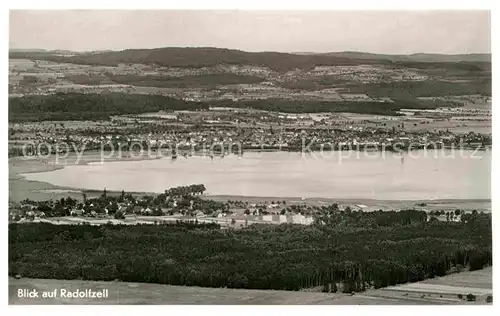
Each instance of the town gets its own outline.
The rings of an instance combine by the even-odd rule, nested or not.
[[[371,149],[390,148],[397,144],[402,148],[411,145],[414,150],[429,147],[435,148],[464,147],[472,149],[491,147],[491,133],[469,131],[465,132],[453,132],[454,126],[462,127],[463,121],[455,121],[450,113],[442,111],[441,118],[429,119],[427,114],[422,113],[398,119],[381,117],[372,118],[333,114],[313,115],[304,114],[300,115],[278,114],[269,112],[214,110],[203,112],[174,112],[166,114],[128,115],[113,117],[111,121],[83,122],[70,123],[66,122],[15,123],[9,124],[9,156],[31,155],[60,152],[101,150],[107,149],[131,151],[136,143],[136,150],[169,148],[177,151],[198,152],[210,149],[231,151],[238,154],[243,150],[276,150],[299,151],[304,150],[305,145],[312,150],[327,149]],[[466,112],[453,111],[453,115],[464,116]]]
[[[149,224],[157,225],[181,222],[191,222],[197,224],[215,224],[224,229],[235,229],[247,227],[253,224],[293,224],[310,225],[314,223],[331,224],[335,216],[349,216],[353,214],[367,212],[366,205],[346,205],[336,203],[319,205],[301,201],[288,202],[284,200],[261,201],[256,203],[240,200],[217,201],[202,196],[206,189],[203,184],[166,189],[163,194],[136,196],[123,192],[107,192],[105,188],[99,197],[88,198],[86,194],[82,193],[83,200],[79,200],[69,197],[58,200],[38,201],[26,199],[18,203],[10,203],[9,210],[9,220],[14,223],[22,223],[43,222],[60,225],[65,224],[82,224],[101,225],[105,224],[124,225]],[[438,210],[428,209],[426,203],[415,203],[411,211],[419,212],[429,221],[467,221],[472,216],[485,213],[483,211],[458,209],[452,210]],[[392,214],[389,210],[370,210],[368,213],[377,213]]]

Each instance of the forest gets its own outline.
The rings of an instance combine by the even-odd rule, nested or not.
[[[491,96],[492,90],[491,77],[487,78],[482,78],[474,77],[469,80],[462,82],[453,82],[436,80],[414,81],[385,82],[373,83],[358,83],[341,79],[336,76],[323,76],[314,78],[297,80],[284,83],[284,87],[297,90],[318,90],[331,88],[333,86],[339,87],[349,93],[364,94],[374,98],[387,97],[396,100],[407,99],[417,101],[417,97],[435,97],[478,94],[486,96]]]
[[[273,52],[247,52],[238,50],[202,47],[196,48],[166,47],[168,48],[144,49],[129,49],[121,51],[86,54],[81,54],[69,57],[64,57],[48,52],[9,52],[9,58],[34,59],[88,65],[97,65],[116,66],[121,63],[130,64],[136,63],[175,67],[190,67],[194,68],[211,67],[222,64],[237,65],[247,65],[267,67],[273,70],[283,72],[297,68],[304,69],[311,69],[318,65],[347,65],[370,64],[391,64],[389,60],[379,60],[359,59],[321,55],[302,55]]]
[[[445,69],[449,71],[458,70],[480,70],[491,66],[491,56],[482,56],[482,58],[468,60],[472,55],[437,55],[426,58],[413,58],[419,56],[405,55],[403,61],[395,56],[374,54],[368,58],[352,52],[346,52],[338,54],[308,54],[304,55],[273,52],[247,52],[239,50],[203,47],[166,47],[151,49],[129,49],[121,51],[97,52],[77,55],[69,57],[64,57],[52,52],[29,52],[9,51],[9,58],[34,59],[65,63],[73,63],[77,64],[115,66],[121,63],[130,64],[137,63],[176,67],[191,67],[196,68],[216,66],[220,64],[241,65],[248,65],[266,67],[276,71],[283,72],[296,69],[311,69],[317,66],[323,66],[372,64],[391,65],[399,67],[426,69]],[[423,60],[436,62],[422,62]]]
[[[430,80],[422,81],[406,81],[386,83],[361,84],[349,85],[346,86],[351,93],[363,93],[373,97],[388,97],[394,100],[405,99],[413,99],[417,97],[432,97],[479,94],[487,96],[491,96],[492,91],[491,78],[465,82],[457,82],[435,81]]]
[[[111,115],[134,114],[150,112],[157,112],[161,110],[192,110],[209,109],[208,103],[189,102],[159,95],[147,95],[116,93],[87,94],[77,93],[59,93],[51,95],[44,95],[17,97],[9,98],[9,121],[13,122],[18,121],[70,120],[107,120]]]
[[[241,108],[249,108],[261,110],[295,113],[342,112],[362,113],[380,115],[402,115],[396,112],[402,108],[415,108],[420,109],[435,108],[438,104],[427,101],[414,101],[403,100],[393,103],[389,102],[343,101],[332,102],[324,101],[300,101],[294,100],[272,99],[249,101],[233,101],[229,100],[206,102],[198,102],[186,101],[158,95],[147,95],[116,93],[86,94],[78,93],[60,93],[51,95],[26,96],[18,98],[14,97],[9,98],[9,122],[56,120],[108,120],[113,115],[135,114],[151,112],[157,112],[161,110],[208,110],[210,106]]]
[[[284,290],[296,291],[301,289],[320,288],[325,292],[355,292],[436,277],[465,269],[476,270],[492,264],[492,241],[491,214],[474,213],[467,216],[460,222],[427,221],[425,212],[411,210],[400,212],[373,212],[366,217],[360,212],[340,213],[330,209],[336,216],[330,221],[325,218],[310,226],[289,224],[275,225],[251,225],[240,230],[223,229],[210,225],[191,223],[125,226],[115,225],[92,226],[88,225],[54,225],[42,223],[9,224],[9,275],[19,274],[25,277],[38,278],[98,280],[113,280],[194,286]],[[364,218],[366,223],[360,224],[358,220],[344,220]]]

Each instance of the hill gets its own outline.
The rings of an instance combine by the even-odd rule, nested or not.
[[[369,64],[391,64],[391,61],[380,59],[373,60],[367,59],[357,59],[349,57],[340,57],[324,55],[301,55],[273,52],[263,52],[253,53],[237,50],[214,48],[159,48],[155,49],[133,49],[95,53],[68,57],[58,56],[49,52],[29,52],[9,51],[9,58],[18,58],[35,59],[82,64],[115,66],[121,63],[137,63],[176,67],[191,67],[198,68],[215,66],[221,64],[240,64],[267,67],[277,71],[285,71],[295,69],[308,69],[320,65],[348,65]]]
[[[342,58],[365,59],[375,60],[379,59],[402,62],[427,62],[436,63],[449,62],[453,63],[468,62],[484,62],[491,63],[491,54],[437,54],[419,53],[407,55],[372,54],[374,53],[359,52],[347,51],[345,52],[336,52],[321,54],[319,55]]]
[[[460,69],[478,69],[488,67],[491,63],[491,54],[446,55],[434,54],[386,55],[357,52],[343,52],[316,54],[312,53],[248,52],[239,50],[204,47],[188,47],[182,48],[169,47],[165,48],[145,49],[129,49],[121,51],[105,51],[80,53],[73,56],[61,56],[53,51],[29,51],[11,50],[8,58],[38,59],[43,60],[88,65],[94,65],[115,66],[121,63],[128,64],[151,64],[174,67],[191,67],[195,68],[210,67],[222,64],[247,65],[267,67],[273,70],[282,72],[295,69],[310,69],[316,66],[331,66],[369,64],[379,64],[392,65],[396,67]]]
[[[35,48],[31,49],[28,48],[24,49],[17,49],[11,48],[13,49],[9,49],[9,53],[36,53],[47,52],[47,50],[43,49],[39,49]]]

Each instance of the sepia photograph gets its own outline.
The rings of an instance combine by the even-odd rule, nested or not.
[[[491,10],[165,10],[14,10],[8,11],[8,305],[493,305],[492,152],[492,95]]]

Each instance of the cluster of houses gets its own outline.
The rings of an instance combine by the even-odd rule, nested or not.
[[[160,130],[155,132],[131,134],[127,129],[114,129],[110,126],[95,126],[94,130],[100,135],[82,135],[88,131],[73,131],[70,135],[67,131],[73,127],[60,126],[42,131],[33,131],[30,123],[25,126],[18,123],[15,127],[11,126],[9,141],[29,141],[35,144],[26,148],[26,153],[35,155],[39,143],[50,144],[68,144],[68,146],[59,146],[60,151],[71,149],[73,145],[80,150],[98,150],[109,145],[116,149],[127,150],[127,145],[140,143],[144,150],[151,148],[184,148],[201,150],[215,146],[238,146],[238,149],[267,148],[301,148],[304,138],[308,145],[312,139],[315,144],[323,144],[343,146],[361,146],[366,145],[377,146],[406,143],[411,143],[414,149],[417,144],[423,145],[440,143],[444,146],[458,145],[461,143],[472,146],[486,146],[491,144],[491,135],[481,134],[470,132],[466,134],[459,134],[441,131],[437,132],[429,131],[406,131],[399,128],[393,130],[381,127],[361,126],[345,126],[341,124],[330,129],[303,129],[299,127],[275,130],[256,127],[225,127],[221,126],[207,127],[194,131],[186,129],[180,129],[174,133]],[[262,117],[258,119],[267,123],[277,120],[307,123],[310,127],[317,121],[305,115],[280,115],[275,117]],[[42,146],[41,150],[48,150]]]
[[[167,222],[175,220],[209,222],[218,223],[225,227],[238,228],[257,223],[280,224],[284,223],[308,225],[313,223],[313,217],[309,215],[296,214],[292,212],[283,212],[284,205],[263,203],[248,204],[245,212],[227,209],[220,209],[211,214],[207,214],[200,210],[193,210],[188,214],[180,212],[172,212],[170,208],[143,206],[128,202],[110,204],[98,212],[98,206],[94,207],[92,203],[83,207],[83,203],[79,203],[70,209],[66,216],[57,216],[53,219],[39,207],[39,203],[32,201],[25,201],[21,203],[10,203],[9,208],[9,221],[21,223],[36,222],[73,223],[110,223],[121,224],[133,222],[149,224]],[[42,204],[54,209],[55,203],[51,201],[48,203],[42,202]],[[124,214],[118,217],[114,214]]]

